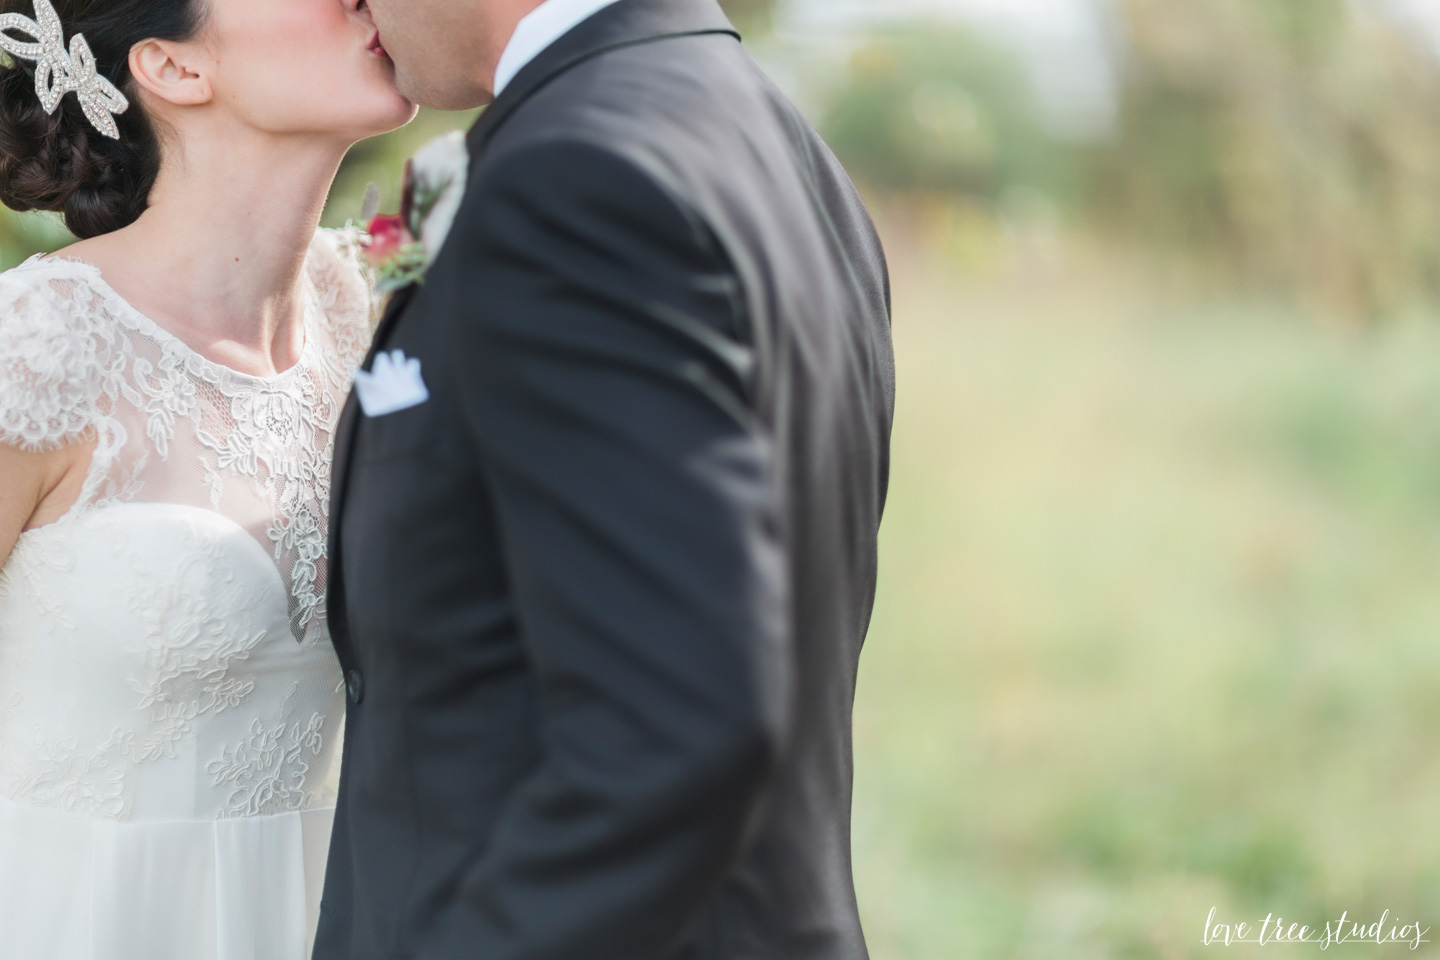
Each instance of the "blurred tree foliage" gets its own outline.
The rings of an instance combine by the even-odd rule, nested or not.
[[[1440,64],[1394,22],[1346,0],[1118,0],[1115,7],[1127,39],[1116,137],[1100,153],[1093,196],[1098,219],[1132,237],[1213,269],[1225,280],[1318,300],[1344,313],[1372,315],[1440,297]]]
[[[423,109],[410,125],[393,133],[363,141],[351,149],[340,171],[326,207],[323,223],[328,226],[342,226],[348,221],[359,219],[368,185],[374,183],[380,190],[382,211],[393,212],[399,210],[401,184],[406,161],[431,139],[457,129],[466,130],[473,124],[481,110],[455,112]]]
[[[33,254],[53,252],[73,242],[73,237],[65,228],[58,215],[43,213],[17,214],[0,207],[0,271],[17,265]]]
[[[772,23],[777,0],[720,0],[722,6],[740,31],[748,37],[768,30]]]
[[[994,203],[1017,190],[1043,192],[1055,199],[1066,199],[1074,188],[1075,152],[1046,132],[1026,69],[1012,52],[987,37],[954,24],[919,24],[881,28],[854,52],[846,80],[830,97],[831,106],[821,121],[821,131],[855,176],[872,188],[898,193],[957,194]]]

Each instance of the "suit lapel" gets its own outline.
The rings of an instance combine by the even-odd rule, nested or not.
[[[561,37],[523,68],[472,128],[468,140],[473,168],[491,137],[520,106],[554,79],[581,63],[612,50],[674,37],[724,33],[739,40],[740,36],[715,0],[621,0],[598,12]]]
[[[740,38],[716,0],[620,0],[575,27],[530,62],[479,119],[467,137],[473,171],[493,135],[518,108],[553,79],[584,62],[614,49],[682,36],[722,34]],[[355,452],[355,439],[362,412],[352,389],[337,427],[332,480],[329,543],[330,585],[327,610],[332,637],[343,661],[349,655],[340,534],[348,477]],[[361,368],[368,370],[419,289],[413,285],[396,292],[377,327],[371,348]]]
[[[330,588],[327,594],[327,615],[333,639],[340,643],[344,642],[345,611],[340,552],[340,519],[344,505],[348,475],[353,457],[355,434],[358,428],[361,412],[353,387],[344,407],[336,429],[331,485],[330,528],[328,534],[328,547]],[[369,371],[376,355],[417,290],[415,284],[401,289],[393,295],[377,328],[370,348],[360,368]]]
[[[353,445],[354,434],[359,420],[359,404],[352,388],[337,428],[334,465],[332,476],[332,516],[337,516],[343,499],[344,481],[349,469]],[[395,292],[378,324],[366,357],[360,366],[360,370],[369,370],[376,356],[418,289],[417,285],[411,285]],[[332,545],[335,539],[335,532],[332,527],[331,535]]]
[[[420,284],[410,284],[395,292],[391,298],[373,336],[371,346],[360,369],[369,370],[378,352],[382,349],[395,325],[419,289]]]

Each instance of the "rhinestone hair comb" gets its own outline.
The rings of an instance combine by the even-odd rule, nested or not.
[[[98,74],[96,60],[83,35],[77,32],[71,39],[68,53],[65,47],[62,23],[49,0],[34,0],[36,19],[32,20],[20,14],[12,13],[0,15],[0,48],[14,57],[36,62],[36,92],[47,114],[54,114],[66,93],[75,92],[86,117],[99,132],[113,139],[120,139],[120,132],[114,118],[129,109],[129,101],[108,79]],[[29,37],[30,43],[11,36],[10,30]]]

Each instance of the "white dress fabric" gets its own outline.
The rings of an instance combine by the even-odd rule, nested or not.
[[[208,361],[123,301],[90,265],[39,257],[0,276],[0,442],[38,452],[85,440],[98,442],[80,501],[61,521],[23,534],[0,574],[0,956],[10,960],[306,960],[315,926],[333,810],[344,705],[341,673],[324,624],[325,552],[333,429],[372,330],[373,304],[347,235],[320,231],[307,258],[306,347],[297,366],[273,378],[252,377]]]

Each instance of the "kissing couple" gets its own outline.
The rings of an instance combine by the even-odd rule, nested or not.
[[[860,652],[873,605],[895,386],[886,264],[869,215],[835,157],[750,58],[716,0],[0,0],[0,199],[13,209],[58,211],[80,242],[0,275],[0,924],[0,957],[18,960],[850,960],[866,957],[850,867],[851,715]],[[353,143],[409,123],[418,104],[459,110],[491,104],[477,124],[417,160],[402,219],[370,234],[316,229],[334,176]]]

